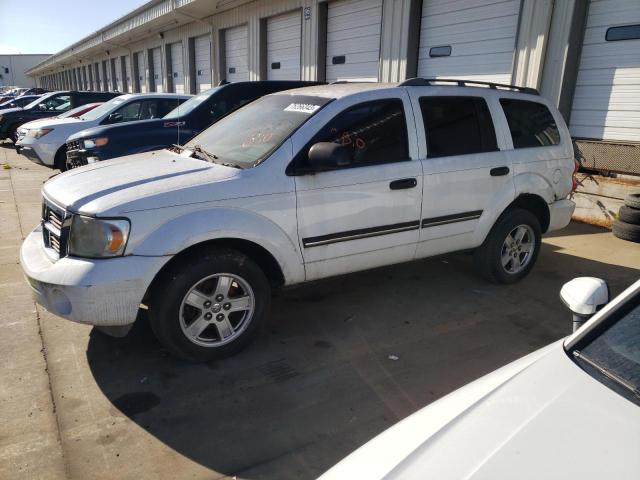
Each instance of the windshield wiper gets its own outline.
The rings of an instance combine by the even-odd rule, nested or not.
[[[198,158],[212,163],[230,167],[235,168],[242,168],[237,165],[232,164],[219,161],[219,157],[216,155],[203,149],[199,143],[193,146],[192,150],[197,159]]]
[[[198,158],[209,161],[212,163],[217,163],[215,160],[219,159],[218,158],[215,154],[208,152],[201,147],[201,145],[197,144],[193,147],[192,151],[193,149],[194,154],[199,154]]]
[[[574,357],[583,361],[590,366],[612,381],[629,391],[638,398],[640,398],[640,390],[633,385],[601,365],[596,362],[576,349],[573,353]]]
[[[177,152],[175,153],[180,153],[182,151],[186,150],[186,147],[182,145],[177,144],[173,144],[169,147],[167,148],[170,150],[174,150]]]

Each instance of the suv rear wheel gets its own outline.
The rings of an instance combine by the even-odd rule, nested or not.
[[[540,223],[536,216],[526,210],[514,208],[507,211],[500,217],[483,243],[474,254],[476,264],[482,276],[493,283],[508,284],[518,282],[531,271],[539,253],[541,242],[541,230]]]
[[[206,361],[226,357],[238,352],[255,338],[266,320],[271,300],[270,285],[264,273],[250,258],[236,251],[223,249],[211,249],[195,254],[171,268],[156,285],[157,291],[151,293],[150,312],[151,326],[158,339],[172,354],[189,361]]]

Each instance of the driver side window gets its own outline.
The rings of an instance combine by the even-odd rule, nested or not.
[[[347,147],[350,153],[351,159],[350,165],[341,168],[348,168],[410,160],[408,145],[408,138],[406,121],[404,113],[403,103],[401,99],[387,99],[367,102],[352,106],[338,114],[321,129],[301,152],[296,160],[296,164],[303,168],[308,165],[308,154],[310,147],[319,142],[331,142]]]

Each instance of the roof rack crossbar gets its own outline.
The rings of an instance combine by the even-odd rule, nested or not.
[[[539,93],[536,89],[529,87],[523,87],[512,85],[491,82],[471,80],[457,79],[433,78],[426,78],[416,77],[405,80],[397,86],[432,86],[436,83],[452,83],[458,86],[468,86],[479,85],[486,86],[492,89],[507,89],[535,95],[539,95]]]

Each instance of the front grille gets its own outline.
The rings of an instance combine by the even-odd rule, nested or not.
[[[78,140],[71,140],[73,141],[69,141],[66,143],[67,149],[67,151],[76,150],[82,149],[81,148],[81,142]]]
[[[45,247],[52,249],[59,258],[66,256],[67,252],[67,244],[71,220],[71,215],[58,207],[53,205],[45,200],[42,209],[42,225],[43,239]]]

